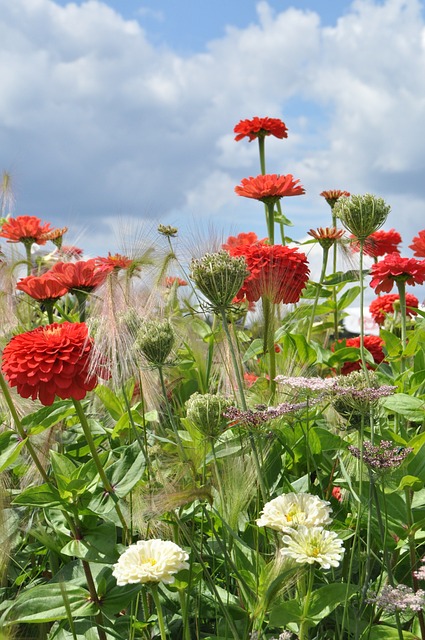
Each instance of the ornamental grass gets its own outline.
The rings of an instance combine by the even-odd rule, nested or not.
[[[378,195],[353,195],[340,188],[317,193],[318,210],[323,197],[330,207],[304,244],[288,241],[280,198],[304,194],[304,187],[290,173],[266,173],[266,149],[270,136],[284,143],[290,132],[281,119],[255,116],[234,126],[237,143],[258,142],[260,176],[241,179],[236,194],[258,200],[259,213],[265,212],[264,231],[258,236],[248,228],[187,258],[178,251],[179,228],[160,223],[156,237],[145,235],[125,250],[86,258],[85,249],[66,244],[66,228],[55,229],[34,216],[7,217],[1,228],[0,278],[1,348],[0,403],[0,638],[50,640],[319,640],[425,640],[425,535],[425,315],[418,291],[425,279],[424,231],[419,229],[410,247],[415,256],[402,254],[400,234],[392,227],[390,208]],[[359,335],[349,333],[343,321],[351,305],[361,305]],[[350,270],[336,271],[336,248],[350,244]],[[309,264],[308,248],[318,243],[324,256],[320,275]],[[364,322],[365,294],[372,299],[370,311],[377,324],[369,333]],[[373,259],[370,269],[363,261],[365,255]]]

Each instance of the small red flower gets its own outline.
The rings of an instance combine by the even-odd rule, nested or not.
[[[234,128],[234,134],[236,132],[235,141],[238,141],[248,136],[250,142],[256,138],[261,136],[263,137],[272,135],[280,139],[287,138],[287,128],[284,122],[280,119],[267,117],[263,118],[255,117],[249,121],[249,119],[241,120]]]
[[[91,259],[86,261],[68,262],[59,262],[54,265],[50,271],[71,293],[80,292],[90,292],[104,283],[107,277],[110,272],[110,268],[98,265],[97,259]]]
[[[171,288],[176,282],[176,287],[186,286],[188,285],[187,281],[184,280],[178,277],[170,276],[165,278],[165,282],[164,283],[167,288]]]
[[[340,190],[328,190],[320,193],[320,196],[324,197],[329,205],[333,208],[333,207],[339,198],[343,196],[345,197],[349,197],[350,193],[346,191]]]
[[[364,346],[371,354],[376,364],[380,363],[384,360],[385,356],[382,348],[384,344],[382,337],[369,335],[364,337]],[[341,371],[342,376],[361,369],[361,359],[355,362],[347,362],[343,364]],[[348,347],[360,348],[360,336],[356,337],[350,338],[345,341],[345,345]],[[366,368],[373,369],[368,363]],[[343,343],[343,340],[338,341]]]
[[[232,247],[244,245],[260,244],[264,244],[267,240],[267,238],[260,240],[255,232],[249,232],[245,233],[240,233],[236,236],[229,236],[226,242],[222,246],[223,249],[229,251]]]
[[[286,196],[297,196],[306,193],[302,185],[298,185],[299,179],[294,180],[292,174],[284,175],[271,174],[261,175],[261,174],[256,177],[243,178],[240,185],[235,187],[235,191],[237,195],[259,200],[269,204],[277,201]]]
[[[127,257],[117,253],[115,255],[111,255],[109,252],[107,257],[96,257],[96,263],[98,266],[105,267],[109,269],[109,271],[116,271],[129,268],[133,264],[133,260]]]
[[[332,497],[337,500],[337,501],[342,502],[342,495],[341,488],[337,486],[334,486],[332,490]]]
[[[367,237],[364,244],[364,253],[372,257],[380,257],[392,253],[400,253],[398,246],[402,241],[401,235],[394,229],[388,230],[390,231],[379,230]],[[353,241],[351,245],[352,250],[356,252],[360,251],[360,245],[358,241]],[[356,240],[355,236],[351,235],[350,238]]]
[[[418,232],[418,236],[414,237],[411,245],[408,247],[413,250],[416,257],[425,258],[425,229]]]
[[[279,245],[242,245],[230,248],[230,255],[235,256],[244,256],[250,273],[236,297],[237,300],[241,300],[245,297],[249,302],[255,302],[263,296],[269,297],[273,303],[294,303],[298,301],[309,277],[309,271],[306,256],[297,249]]]
[[[369,310],[375,322],[380,325],[384,323],[387,314],[393,314],[394,312],[395,303],[399,303],[399,294],[386,294],[379,297],[372,301],[369,307]],[[417,308],[419,303],[418,298],[410,293],[406,293],[406,306]],[[418,314],[412,309],[407,308],[407,316],[415,316]]]
[[[23,278],[17,283],[16,288],[26,293],[34,299],[40,302],[52,302],[57,300],[68,293],[67,287],[62,283],[49,271],[40,276],[30,276]]]
[[[244,380],[248,388],[252,386],[256,381],[258,378],[258,376],[252,373],[245,372],[244,375]]]
[[[421,284],[425,281],[425,260],[420,261],[413,258],[403,258],[397,253],[392,253],[387,255],[384,259],[371,266],[371,272],[372,278],[370,286],[375,289],[376,294],[383,293],[389,293],[392,289],[395,281],[404,282],[410,285]]]
[[[24,398],[39,399],[43,405],[51,405],[57,396],[62,399],[82,400],[88,391],[94,389],[98,382],[96,373],[89,373],[90,358],[94,343],[88,336],[87,326],[83,323],[64,322],[47,325],[13,337],[4,349],[2,361],[2,369],[10,386],[17,387],[18,394]]]
[[[42,224],[40,219],[34,216],[19,216],[15,218],[10,218],[3,223],[0,233],[0,236],[6,238],[8,242],[13,243],[23,242],[25,244],[33,244],[34,242],[40,245],[44,245],[46,241],[42,236],[52,231],[49,223]]]

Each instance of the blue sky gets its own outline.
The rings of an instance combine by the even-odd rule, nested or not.
[[[329,225],[329,209],[319,192],[334,188],[383,196],[393,208],[385,228],[397,227],[403,237],[403,253],[411,255],[408,246],[419,229],[425,228],[425,150],[424,139],[425,101],[425,33],[423,0],[305,0],[293,3],[281,0],[144,0],[90,0],[70,3],[63,0],[0,0],[1,53],[0,168],[11,172],[16,202],[12,213],[36,215],[56,226],[69,226],[68,242],[83,245],[89,255],[118,250],[121,229],[142,223],[154,229],[159,222],[179,226],[182,238],[193,235],[192,226],[224,235],[252,230],[265,237],[263,207],[233,193],[243,177],[259,174],[257,143],[234,142],[233,127],[239,120],[257,115],[282,118],[289,129],[288,140],[267,139],[267,166],[269,173],[292,174],[304,185],[307,195],[284,200],[284,213],[295,223],[290,232],[293,238],[301,241],[309,228]]]

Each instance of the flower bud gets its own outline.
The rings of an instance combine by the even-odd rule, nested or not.
[[[217,437],[222,433],[224,426],[228,423],[223,414],[232,404],[230,400],[219,394],[204,394],[194,393],[189,399],[186,404],[187,410],[187,417],[198,429],[202,433],[208,437]]]
[[[173,328],[168,320],[161,321],[151,320],[145,320],[142,324],[138,332],[136,340],[136,345],[141,351],[147,360],[152,364],[159,367],[164,365],[173,347],[175,339],[175,334]]]
[[[194,281],[201,292],[211,304],[214,311],[220,312],[228,307],[242,286],[245,279],[249,274],[244,257],[231,257],[227,251],[220,251],[220,252],[204,255],[201,259],[192,259],[190,276]]]
[[[345,228],[351,232],[357,239],[364,240],[369,236],[380,228],[385,222],[390,211],[390,206],[386,204],[383,199],[370,194],[363,195],[354,195],[339,198],[334,207],[333,213],[338,217]]]

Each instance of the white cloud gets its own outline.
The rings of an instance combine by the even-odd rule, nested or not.
[[[293,9],[276,12],[264,1],[258,3],[258,20],[244,28],[227,27],[224,36],[208,43],[205,52],[185,57],[151,43],[141,15],[139,22],[127,20],[101,2],[93,0],[60,8],[51,0],[0,0],[1,51],[0,156],[4,168],[14,167],[20,184],[15,213],[30,213],[59,224],[95,224],[117,215],[161,217],[180,215],[204,216],[247,232],[248,226],[264,236],[263,209],[234,195],[233,188],[245,176],[259,174],[256,142],[233,142],[232,128],[237,121],[257,115],[282,116],[289,128],[288,140],[267,139],[267,163],[269,173],[293,173],[306,188],[307,196],[285,200],[285,214],[296,222],[292,237],[303,237],[307,228],[328,224],[329,211],[318,194],[324,189],[341,188],[356,192],[377,192],[394,205],[388,226],[396,226],[409,240],[423,226],[425,153],[422,137],[425,102],[425,46],[422,4],[416,0],[354,0],[352,7],[333,27],[323,27],[316,12]]]

